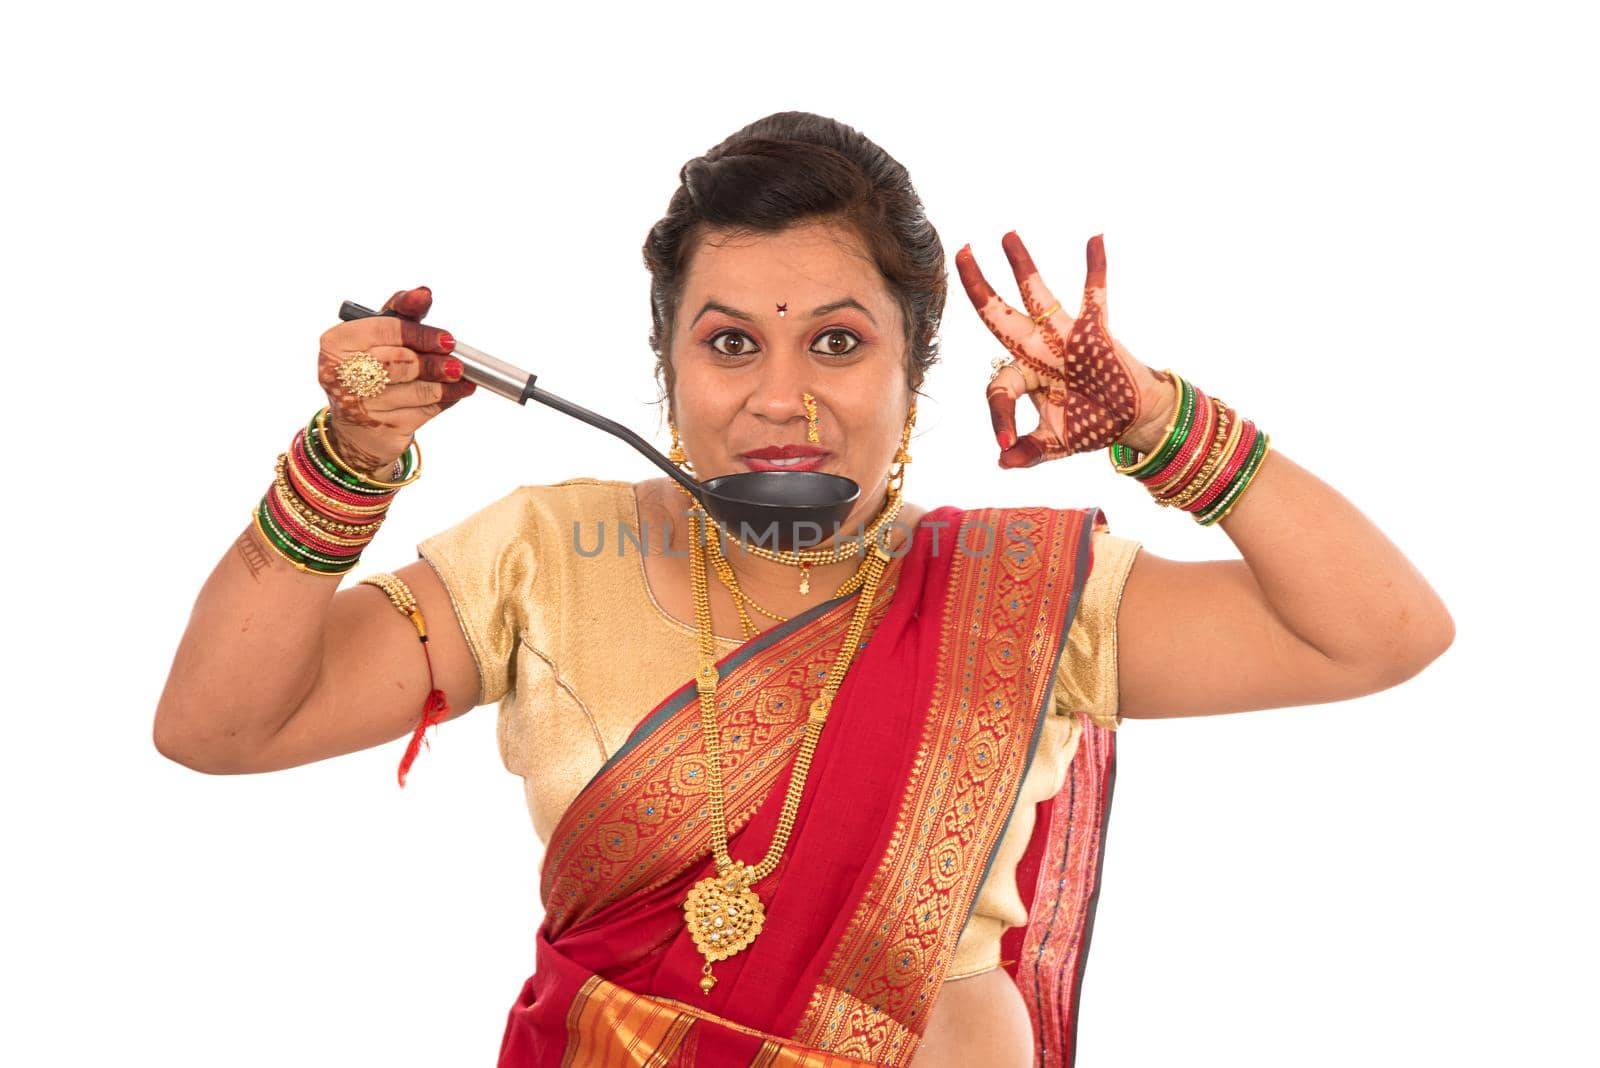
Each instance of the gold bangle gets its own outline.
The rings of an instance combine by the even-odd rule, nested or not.
[[[321,439],[322,448],[337,466],[369,487],[385,489],[397,489],[409,485],[417,480],[422,472],[422,455],[414,435],[407,449],[415,450],[417,459],[413,472],[406,480],[397,482],[378,480],[367,474],[354,469],[339,456],[334,448],[326,426],[326,418],[330,409],[325,405],[315,416],[315,425]]]
[[[337,520],[327,515],[302,498],[290,483],[280,463],[276,470],[274,483],[280,490],[280,499],[294,510],[306,522],[321,529],[329,530],[355,537],[375,535],[386,518],[386,513],[379,513],[376,519],[366,523],[354,523]]]
[[[1195,411],[1189,426],[1189,433],[1196,435],[1202,431],[1202,420],[1209,411],[1214,421],[1205,427],[1205,448],[1198,448],[1178,470],[1157,483],[1145,483],[1144,488],[1149,489],[1151,497],[1161,497],[1179,486],[1186,486],[1205,464],[1206,456],[1210,456],[1211,446],[1217,444],[1218,428],[1222,421],[1222,412],[1227,411],[1227,405],[1213,397],[1200,398],[1198,390],[1195,394]]]
[[[1172,415],[1165,428],[1159,443],[1133,463],[1125,466],[1116,462],[1114,453],[1110,453],[1112,466],[1119,473],[1137,478],[1150,463],[1154,457],[1163,451],[1175,435],[1183,410],[1183,379],[1170,369],[1163,369],[1163,374],[1169,377],[1176,390],[1176,399]]]
[[[1260,459],[1242,486],[1237,490],[1232,501],[1207,525],[1216,525],[1222,521],[1244,495],[1259,473],[1265,461],[1271,450],[1271,437],[1263,432],[1264,444]]]
[[[278,470],[287,472],[291,487],[295,494],[312,507],[322,504],[336,511],[353,515],[367,515],[381,517],[386,513],[392,501],[388,500],[376,505],[358,505],[340,501],[328,496],[307,481],[292,465],[288,465],[287,454],[280,454]]]
[[[384,520],[384,516],[369,524],[353,524],[334,520],[313,508],[297,496],[285,477],[281,476],[275,480],[279,501],[294,512],[303,522],[318,529],[352,537],[372,539]]]
[[[316,536],[332,544],[348,549],[364,549],[373,539],[373,534],[352,537],[320,527],[306,519],[294,504],[285,500],[282,483],[276,483],[269,491],[280,504],[307,525],[315,528]]]
[[[347,567],[338,571],[325,571],[310,567],[288,555],[262,527],[259,508],[251,512],[251,520],[260,540],[266,544],[274,553],[300,571],[305,573],[339,578],[357,566],[354,561]]]
[[[1193,484],[1186,490],[1165,503],[1170,507],[1183,508],[1202,497],[1212,486],[1223,469],[1225,458],[1232,454],[1242,434],[1244,419],[1231,409],[1224,409],[1228,414],[1230,423],[1225,441],[1220,448],[1215,448]]]

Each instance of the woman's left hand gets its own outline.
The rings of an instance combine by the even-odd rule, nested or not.
[[[1140,363],[1108,332],[1106,302],[1106,263],[1102,234],[1090,238],[1087,248],[1087,275],[1082,304],[1076,318],[1070,316],[1045,285],[1021,239],[1012,231],[1001,239],[1028,312],[1024,315],[1002,300],[981,274],[968,244],[955,257],[961,280],[980,317],[1015,359],[1000,369],[987,388],[992,423],[1000,449],[1000,467],[1030,467],[1046,460],[1103,448],[1120,441],[1141,452],[1158,443],[1177,400],[1176,384],[1165,374]],[[1015,428],[1016,399],[1025,394],[1032,400],[1040,415],[1038,428],[1018,439]]]

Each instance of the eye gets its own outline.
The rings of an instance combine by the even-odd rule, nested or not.
[[[749,336],[739,331],[729,330],[718,333],[706,342],[716,352],[724,356],[737,357],[760,351]],[[731,347],[723,347],[721,342],[728,341]]]
[[[860,345],[860,340],[852,331],[841,329],[836,329],[825,332],[818,341],[825,346],[821,349],[813,346],[812,351],[832,356],[841,356],[846,355],[855,350]],[[846,343],[849,347],[839,347]]]

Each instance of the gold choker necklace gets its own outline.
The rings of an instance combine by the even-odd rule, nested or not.
[[[849,537],[829,549],[781,550],[768,549],[761,545],[744,543],[714,519],[706,515],[706,520],[720,535],[741,544],[746,551],[760,558],[797,567],[802,571],[797,591],[803,595],[810,593],[810,572],[813,567],[842,562],[863,554],[863,567],[870,554],[864,552],[867,544],[882,546],[882,533],[885,526],[894,521],[904,503],[899,481],[891,480],[885,503],[877,516],[859,537]],[[692,511],[704,511],[687,489],[679,485],[679,490],[689,497]],[[841,587],[835,597],[855,587],[851,585]],[[716,555],[722,559],[720,537]]]
[[[779,622],[788,622],[789,618],[773,612],[759,604],[743,590],[731,565],[723,553],[720,538],[708,538],[714,567],[733,600],[739,615],[745,639],[755,636],[760,631],[745,610],[746,603],[760,613]],[[859,587],[864,580],[870,556],[865,557],[852,575],[835,590],[833,597],[843,596]]]

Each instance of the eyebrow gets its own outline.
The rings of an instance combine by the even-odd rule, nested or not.
[[[841,300],[819,306],[810,312],[810,318],[816,318],[844,308],[853,308],[862,312],[876,326],[876,320],[867,308],[854,299],[848,297]],[[708,311],[717,311],[734,318],[749,322],[754,322],[754,315],[714,301],[708,300],[690,323],[690,328]]]

